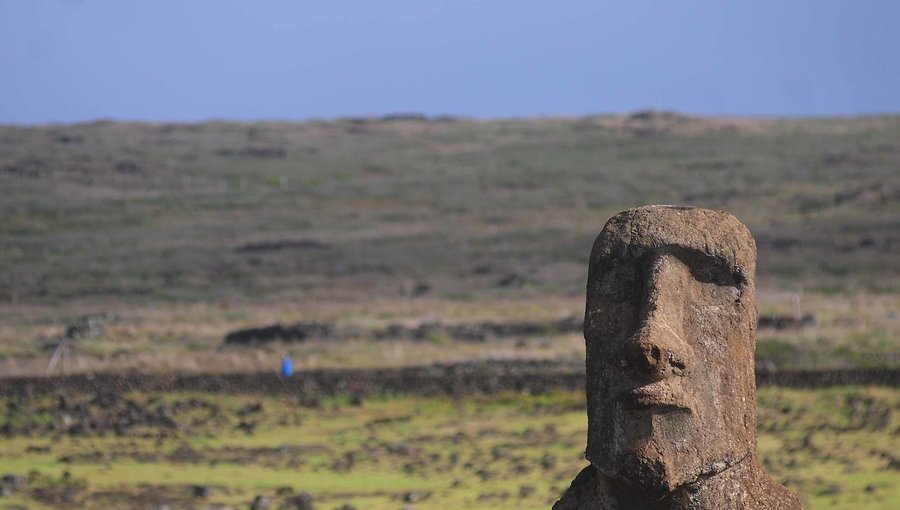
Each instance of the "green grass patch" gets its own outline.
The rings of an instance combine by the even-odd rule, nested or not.
[[[284,500],[288,493],[309,492],[320,507],[331,508],[347,503],[378,510],[396,508],[413,501],[416,508],[546,508],[558,497],[585,462],[582,457],[586,431],[583,393],[556,392],[542,395],[509,394],[467,398],[376,397],[367,400],[327,399],[307,408],[288,398],[210,395],[201,393],[180,395],[128,395],[137,409],[177,408],[198,400],[221,409],[218,418],[205,420],[201,409],[173,412],[176,428],[141,426],[116,434],[68,434],[64,428],[51,431],[40,427],[5,439],[0,457],[0,472],[17,474],[30,480],[14,498],[31,506],[53,504],[40,494],[41,487],[79,487],[66,503],[70,508],[139,500],[152,492],[179,509],[211,504],[247,505],[258,495]],[[896,435],[900,427],[900,390],[856,387],[810,391],[766,388],[759,391],[759,458],[775,478],[802,494],[807,509],[895,508],[900,499],[900,478],[897,474]],[[26,403],[25,409],[42,409],[53,404],[52,398]],[[210,488],[208,495],[198,499],[190,494],[194,484]],[[104,420],[103,410],[87,405],[94,420]],[[249,433],[240,424],[250,421],[256,425]]]

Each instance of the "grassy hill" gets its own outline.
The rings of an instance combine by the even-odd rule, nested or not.
[[[578,335],[474,346],[443,338],[401,343],[373,342],[364,332],[390,321],[552,320],[581,313],[587,257],[594,237],[613,213],[647,203],[684,204],[731,210],[751,228],[759,245],[758,281],[762,313],[815,315],[815,325],[796,332],[761,332],[761,347],[770,361],[789,365],[900,364],[900,116],[839,119],[711,119],[642,111],[634,115],[485,121],[407,117],[285,123],[130,124],[109,122],[28,128],[0,126],[0,370],[33,373],[47,364],[45,347],[81,314],[101,314],[106,322],[105,332],[79,344],[81,368],[240,369],[271,365],[284,348],[300,357],[303,366],[395,364],[484,357],[580,357]],[[219,349],[225,332],[248,325],[300,321],[332,321],[363,332],[340,348],[326,342],[271,346],[253,353]]]

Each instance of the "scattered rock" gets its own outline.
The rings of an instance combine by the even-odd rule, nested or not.
[[[329,248],[327,244],[314,240],[307,239],[293,240],[283,240],[266,241],[244,244],[234,250],[239,253],[248,253],[274,251],[290,249],[324,249]]]
[[[540,463],[542,468],[545,470],[553,469],[556,465],[557,461],[556,457],[550,454],[545,454],[541,459]]]
[[[521,337],[560,334],[579,333],[583,328],[583,321],[575,317],[568,317],[554,321],[488,322],[456,324],[445,324],[439,321],[425,322],[411,326],[397,323],[391,324],[383,329],[374,331],[373,336],[377,339],[393,339],[406,338],[419,341],[442,335],[461,341],[472,341],[479,342],[494,338]]]
[[[427,493],[419,492],[415,491],[411,491],[403,495],[403,501],[407,503],[414,503],[425,499],[430,495]]]
[[[0,481],[0,496],[10,496],[20,491],[24,488],[25,482],[24,478],[18,475],[12,474],[5,474]]]
[[[275,341],[294,342],[301,342],[313,337],[322,338],[332,338],[334,334],[334,326],[328,323],[311,322],[307,323],[297,323],[288,325],[276,324],[268,326],[244,329],[231,332],[227,334],[224,340],[224,344],[253,345]]]
[[[143,166],[136,162],[131,160],[122,160],[124,161],[119,161],[114,164],[114,168],[116,172],[123,174],[135,174],[142,173],[144,170]]]
[[[248,435],[253,435],[258,422],[243,421],[243,420],[238,423],[237,428],[243,431]]]
[[[241,409],[237,411],[237,415],[242,417],[247,415],[259,413],[261,412],[263,408],[261,403],[257,402],[255,403],[248,404]]]
[[[780,315],[760,315],[758,321],[758,329],[774,329],[779,331],[790,330],[798,330],[815,324],[815,317],[809,313],[800,317]]]
[[[514,273],[510,273],[500,278],[497,282],[497,286],[507,288],[519,288],[524,286],[525,282],[524,278],[519,275]]]
[[[275,146],[251,145],[239,149],[223,148],[214,152],[221,157],[230,158],[265,159],[281,159],[285,157],[287,153],[285,147]]]
[[[280,510],[314,510],[313,499],[311,495],[305,492],[300,493],[300,494],[286,498],[279,507]]]
[[[820,494],[825,495],[837,495],[843,493],[843,487],[839,484],[831,484],[820,491]]]
[[[181,442],[171,455],[171,460],[186,462],[198,462],[202,460],[202,456],[196,451],[186,442]]]
[[[250,510],[266,510],[270,508],[272,503],[271,499],[265,496],[261,495],[257,495],[254,499],[250,506]]]
[[[71,324],[67,326],[64,334],[66,338],[73,339],[96,337],[104,335],[106,325],[109,319],[104,315],[86,315],[78,318]]]

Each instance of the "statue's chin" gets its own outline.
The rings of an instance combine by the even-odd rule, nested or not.
[[[662,456],[655,454],[656,450],[646,448],[646,444],[631,450],[620,450],[619,454],[600,461],[590,461],[606,477],[618,480],[648,492],[664,495],[696,481],[703,476],[713,475],[726,469],[740,460],[741,456],[736,453],[729,455],[722,455],[720,460],[700,459],[678,454],[674,451]]]
[[[595,464],[600,471],[608,477],[620,480],[649,492],[663,494],[671,492],[685,484],[696,480],[696,470],[682,471],[658,458],[636,455],[626,455],[607,465]]]
[[[702,470],[701,465],[702,461],[688,442],[687,438],[696,437],[698,428],[693,412],[648,413],[644,412],[631,412],[625,413],[620,411],[611,427],[604,429],[611,432],[607,437],[601,436],[595,444],[601,446],[591,460],[603,474],[642,488],[644,490],[663,493],[670,492],[687,483],[694,481]]]

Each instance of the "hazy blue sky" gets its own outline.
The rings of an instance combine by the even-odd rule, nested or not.
[[[586,114],[656,108],[703,114],[770,115],[842,115],[866,113],[900,113],[900,0],[602,1],[440,1],[164,0],[0,0],[0,123],[76,122],[101,118],[148,120],[261,119],[302,119],[412,112],[490,117]]]

